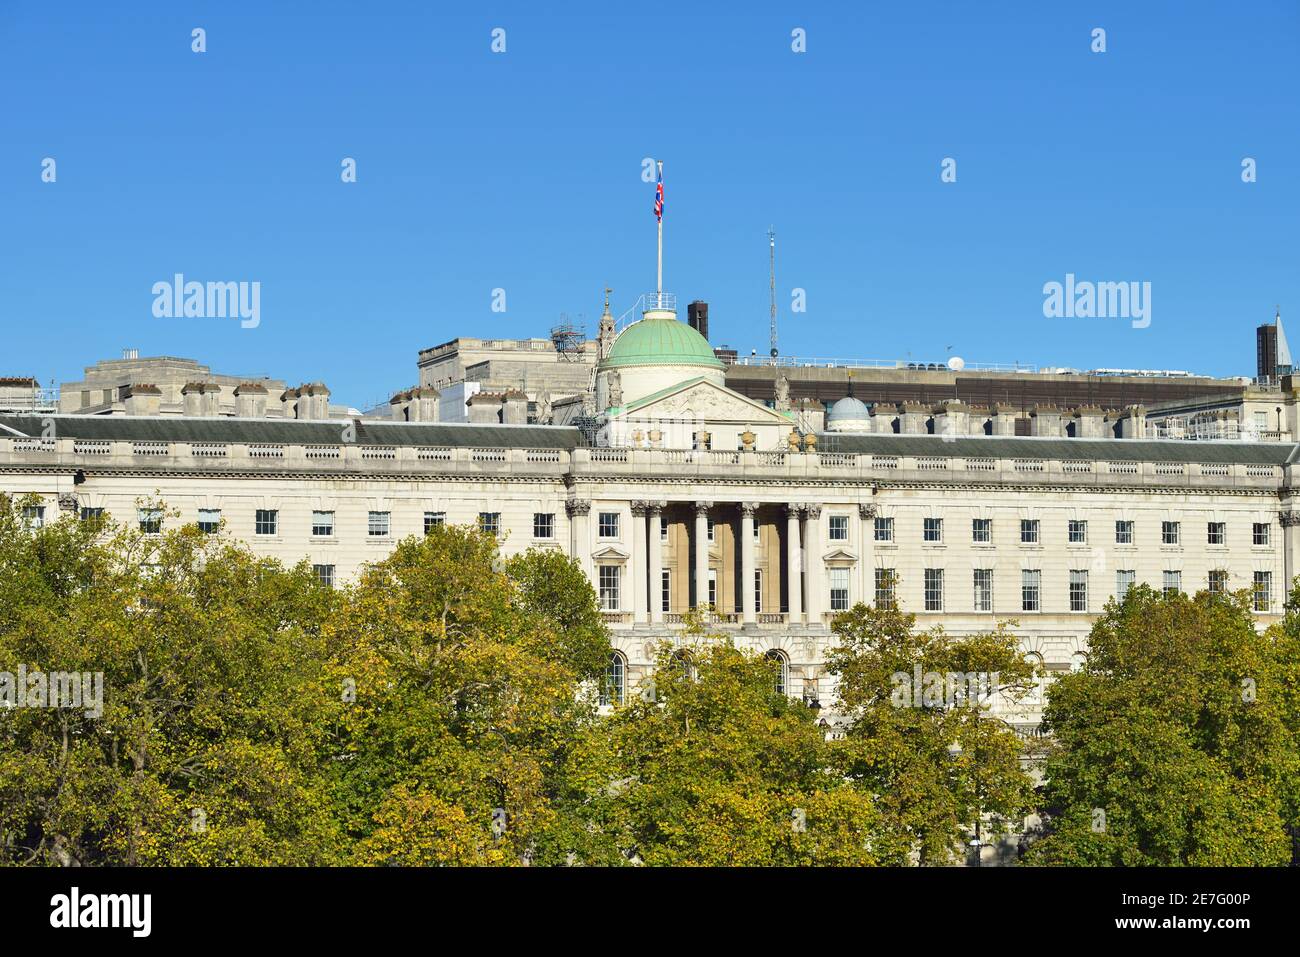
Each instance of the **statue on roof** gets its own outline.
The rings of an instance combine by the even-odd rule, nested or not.
[[[784,372],[780,372],[776,380],[775,387],[775,410],[778,412],[789,412],[791,408],[790,387],[789,382]]]

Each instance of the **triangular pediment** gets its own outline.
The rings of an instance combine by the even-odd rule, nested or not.
[[[626,562],[630,557],[630,553],[614,545],[605,545],[592,552],[593,559],[606,562]]]
[[[823,555],[823,561],[830,564],[847,564],[856,563],[858,559],[857,554],[849,549],[841,547],[835,547]]]
[[[626,416],[638,419],[696,419],[708,422],[789,426],[790,419],[748,397],[701,377],[680,383],[628,404],[616,417]]]

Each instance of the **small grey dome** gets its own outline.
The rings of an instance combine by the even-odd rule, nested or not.
[[[847,396],[835,402],[827,414],[826,423],[827,429],[831,431],[868,431],[872,425],[869,411],[863,402],[852,396]]]

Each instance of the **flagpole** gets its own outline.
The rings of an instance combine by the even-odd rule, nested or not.
[[[657,293],[662,295],[662,268],[663,238],[662,215],[657,217],[658,223],[658,247],[657,270]],[[659,160],[658,165],[659,180],[662,181],[662,172],[663,162]]]

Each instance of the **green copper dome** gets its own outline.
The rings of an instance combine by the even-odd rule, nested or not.
[[[725,368],[724,363],[715,356],[707,340],[688,325],[672,318],[652,316],[629,325],[617,338],[609,354],[600,366],[606,369],[660,365],[683,366],[699,366],[720,370]]]

